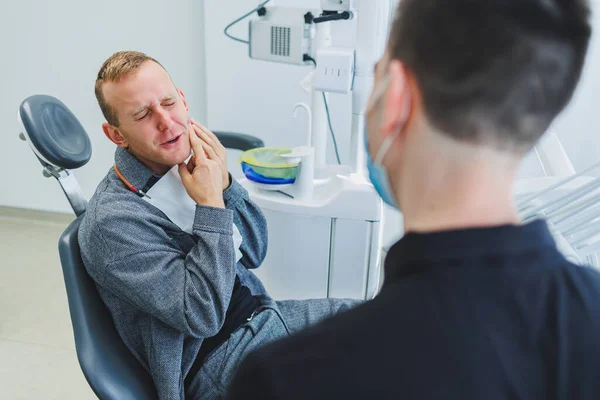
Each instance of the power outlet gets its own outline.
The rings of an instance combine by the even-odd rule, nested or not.
[[[352,89],[354,77],[355,55],[354,49],[337,47],[330,47],[318,51],[316,60],[317,64],[315,84],[315,90],[324,92],[345,93],[349,93]]]

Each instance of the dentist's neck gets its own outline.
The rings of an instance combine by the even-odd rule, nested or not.
[[[428,133],[417,137],[407,148],[415,149],[401,159],[402,164],[394,187],[404,216],[405,232],[426,232],[516,224],[520,222],[513,200],[512,191],[513,181],[518,165],[518,159],[511,155],[458,142],[437,133]]]

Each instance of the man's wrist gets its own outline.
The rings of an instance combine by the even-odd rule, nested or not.
[[[228,173],[227,176],[224,186],[223,192],[224,191],[226,190],[231,186],[232,182],[232,178],[230,173]]]
[[[194,199],[194,200],[198,206],[202,206],[218,208],[225,208],[224,199],[222,195],[217,195],[213,196],[205,197]]]
[[[195,233],[198,234],[201,232],[218,232],[230,235],[233,233],[233,211],[225,208],[198,205],[196,208],[193,227]]]
[[[216,199],[214,200],[208,201],[201,203],[197,203],[197,205],[203,207],[222,208],[224,209],[225,207],[224,201]]]

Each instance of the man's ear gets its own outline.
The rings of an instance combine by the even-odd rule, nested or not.
[[[107,138],[118,146],[125,148],[129,147],[127,140],[120,134],[117,128],[113,126],[106,122],[102,124],[102,128]]]
[[[382,125],[382,130],[385,135],[396,133],[399,128],[401,129],[405,126],[409,116],[412,111],[411,90],[409,83],[409,78],[407,70],[401,62],[397,60],[392,60],[389,67],[390,81],[384,103],[384,111]]]
[[[187,101],[183,92],[181,89],[177,89],[178,92],[182,99],[184,105],[187,112],[189,112],[189,108],[187,102]]]

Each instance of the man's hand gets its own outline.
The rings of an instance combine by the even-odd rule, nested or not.
[[[189,138],[194,155],[187,165],[184,163],[179,164],[179,173],[183,183],[189,196],[199,205],[224,208],[222,172],[218,162],[208,158],[203,147],[207,147],[199,137],[195,134],[193,129],[190,127],[189,134]]]
[[[203,148],[208,158],[218,163],[221,169],[222,175],[222,189],[223,191],[229,187],[231,183],[227,165],[227,152],[225,148],[214,134],[196,121],[192,119],[192,126],[196,135],[200,138],[203,143]]]

